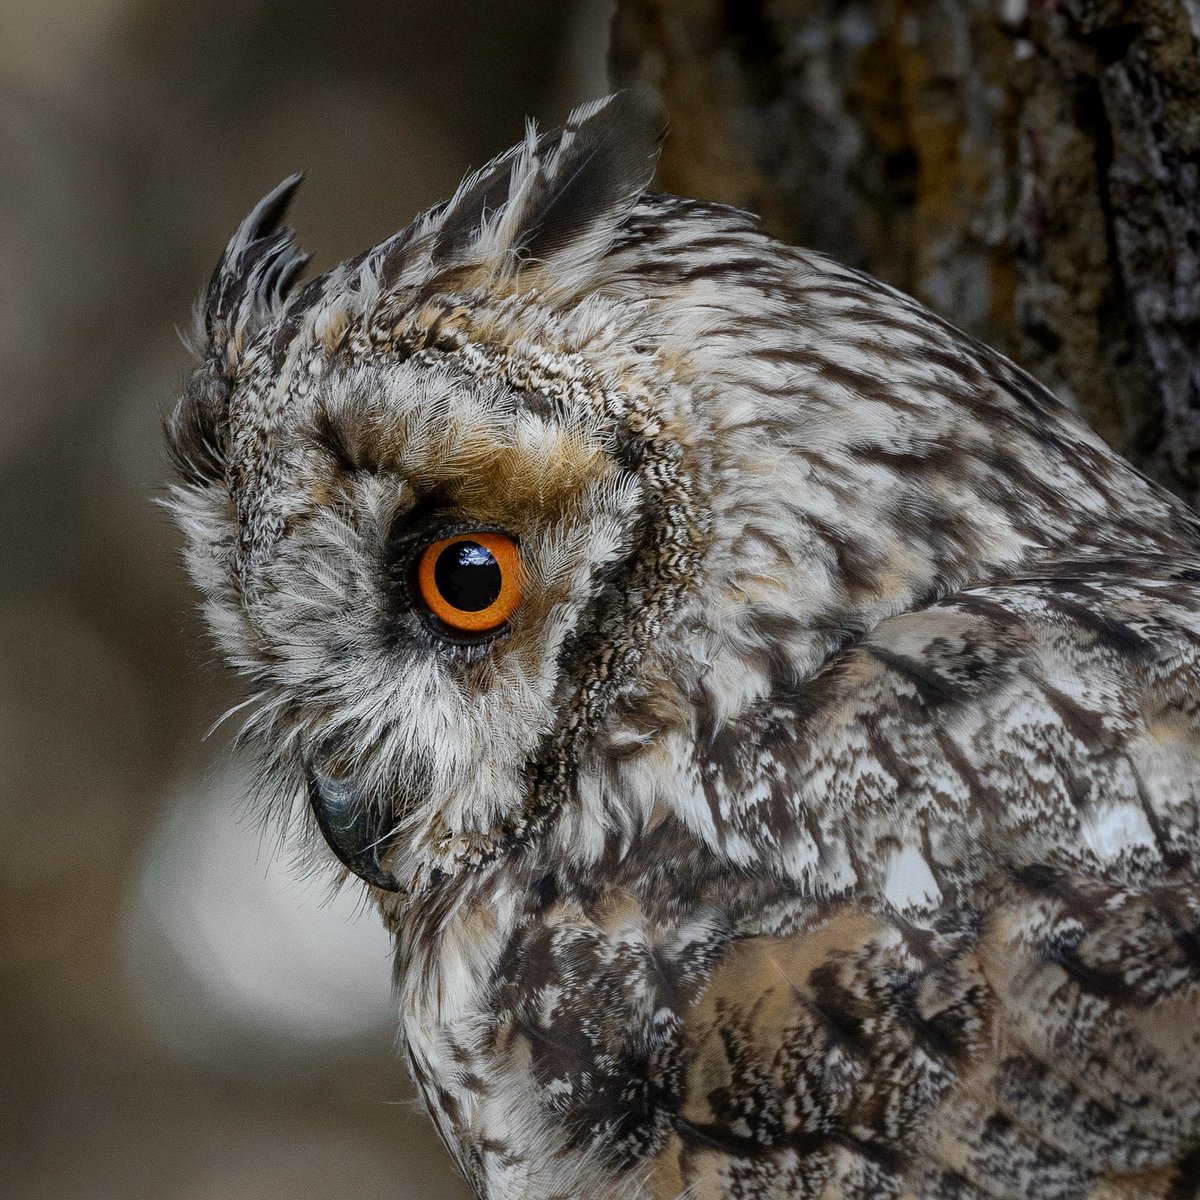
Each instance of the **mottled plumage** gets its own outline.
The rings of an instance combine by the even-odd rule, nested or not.
[[[398,235],[309,283],[280,219],[296,180],[267,197],[234,237],[204,301],[203,356],[167,432],[183,477],[173,497],[215,640],[254,686],[253,734],[281,812],[291,811],[309,854],[333,863],[317,828],[367,882],[395,937],[402,1045],[426,1106],[478,1196],[490,1198],[844,1198],[1182,1200],[1200,1183],[1200,526],[1184,505],[1143,479],[1029,376],[906,297],[818,255],[774,242],[743,212],[647,191],[655,150],[637,101],[625,95],[578,110],[559,133],[527,138]],[[454,638],[424,610],[412,567],[432,539],[463,530],[500,530],[520,547],[524,594],[513,618],[487,638]]]

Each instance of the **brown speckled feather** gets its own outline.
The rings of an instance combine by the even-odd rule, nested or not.
[[[167,430],[183,479],[173,498],[214,637],[255,690],[248,735],[262,751],[269,808],[293,815],[302,854],[361,876],[394,934],[402,1047],[426,1107],[477,1196],[496,1200],[1183,1200],[1200,1192],[1200,526],[1187,507],[1140,477],[1032,378],[908,298],[819,256],[772,241],[743,212],[648,191],[654,138],[639,132],[635,98],[586,105],[554,134],[527,138],[389,241],[297,288],[302,261],[280,223],[293,180],[266,198],[233,238],[205,301],[202,360]],[[429,547],[482,534],[507,539],[519,561],[519,605],[479,636],[452,629],[431,607],[418,566]]]

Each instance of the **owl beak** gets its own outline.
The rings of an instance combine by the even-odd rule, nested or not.
[[[380,856],[385,852],[392,833],[392,823],[357,785],[354,779],[332,776],[314,762],[308,766],[308,789],[310,804],[320,830],[335,855],[350,871],[374,887],[391,892],[401,891],[398,881],[381,863]]]

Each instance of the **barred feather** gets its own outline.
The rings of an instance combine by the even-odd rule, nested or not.
[[[620,96],[579,109],[557,133],[528,136],[397,236],[295,290],[302,260],[279,225],[295,179],[266,197],[234,237],[206,298],[208,347],[167,433],[184,477],[173,500],[215,639],[259,697],[250,725],[281,813],[298,812],[300,852],[330,863],[320,832],[370,885],[395,937],[404,1054],[432,1117],[480,1198],[663,1200],[922,1197],[928,1200],[1179,1200],[1200,1190],[1200,530],[1195,514],[1141,477],[1023,371],[901,294],[815,254],[773,242],[744,212],[648,191],[656,136],[643,101]],[[444,530],[506,530],[519,544],[525,584],[520,609],[492,641],[453,639],[428,618],[413,587],[413,550]]]

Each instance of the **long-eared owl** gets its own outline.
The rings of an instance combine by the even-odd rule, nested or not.
[[[253,690],[248,732],[304,850],[368,889],[394,937],[401,1045],[424,1104],[476,1194],[489,1200],[837,1198],[1183,1200],[1200,1178],[1200,525],[1190,509],[1143,478],[1023,371],[900,293],[822,256],[773,241],[745,212],[650,190],[657,140],[643,101],[625,94],[579,108],[557,132],[529,135],[392,238],[310,281],[283,220],[296,178],[265,197],[231,239],[202,302],[201,360],[167,426],[180,477],[172,500],[215,641]]]

